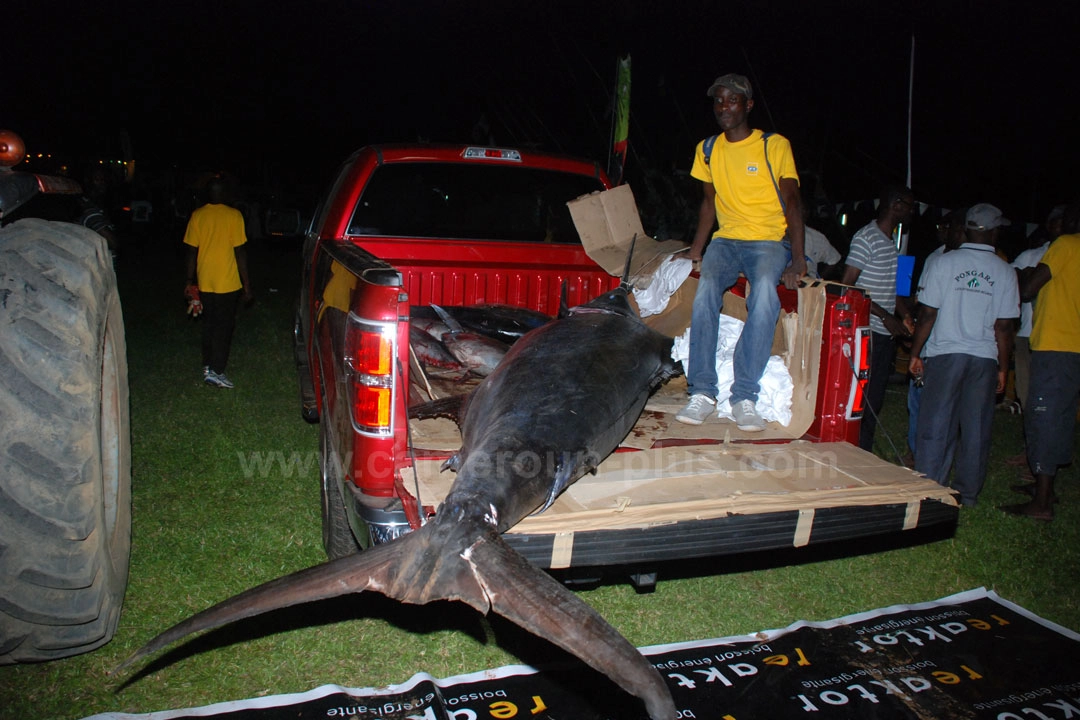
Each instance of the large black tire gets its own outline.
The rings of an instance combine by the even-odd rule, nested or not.
[[[115,632],[127,583],[131,519],[130,442],[126,348],[121,308],[110,256],[103,237],[78,225],[27,219],[0,229],[0,664],[51,660],[88,651],[107,643]]]
[[[362,548],[352,532],[344,503],[341,480],[342,471],[336,455],[330,447],[329,434],[326,425],[329,421],[328,416],[320,426],[320,463],[322,526],[323,543],[328,559],[333,560],[360,552]]]

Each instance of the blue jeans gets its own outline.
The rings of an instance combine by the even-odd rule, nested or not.
[[[780,308],[777,290],[781,275],[791,260],[787,242],[771,241],[749,241],[714,238],[708,245],[701,264],[700,279],[693,304],[689,350],[688,387],[690,394],[703,394],[716,399],[718,392],[716,361],[720,315],[724,294],[737,280],[741,271],[751,285],[747,303],[747,319],[734,353],[734,378],[730,400],[732,404],[747,399],[757,403],[760,379],[768,362]]]

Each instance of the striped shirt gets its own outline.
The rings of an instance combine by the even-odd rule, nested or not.
[[[894,313],[896,301],[896,278],[898,258],[898,250],[894,241],[881,230],[874,220],[856,232],[852,240],[846,264],[862,271],[854,285],[866,291],[870,298],[888,313]],[[875,315],[870,316],[870,327],[873,333],[890,334],[882,320]]]

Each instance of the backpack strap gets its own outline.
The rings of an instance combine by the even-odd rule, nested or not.
[[[706,139],[703,144],[704,161],[706,165],[710,164],[711,153],[718,135],[713,135]]]
[[[764,152],[766,164],[779,201],[782,209],[786,216],[786,204],[782,196],[777,182],[768,156],[767,145],[768,138],[775,134],[771,132],[763,132],[763,138]]]

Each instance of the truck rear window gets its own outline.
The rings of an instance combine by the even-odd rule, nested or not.
[[[567,243],[581,243],[573,224],[566,202],[582,195],[604,189],[599,178],[536,168],[488,164],[402,163],[384,165],[375,170],[360,197],[349,224],[348,235]]]

